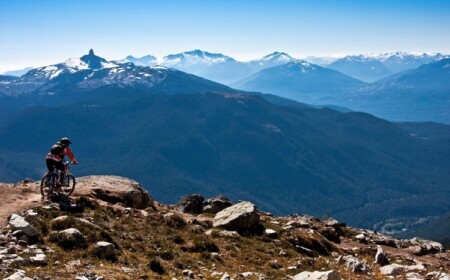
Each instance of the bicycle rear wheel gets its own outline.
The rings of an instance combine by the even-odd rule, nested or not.
[[[45,174],[41,181],[40,187],[40,191],[42,196],[42,198],[48,197],[52,194],[54,189],[55,189],[55,182],[56,184],[55,174],[51,173],[46,173],[48,174]]]
[[[74,176],[70,174],[69,174],[65,176],[63,183],[61,187],[61,193],[62,193],[67,196],[70,196],[73,192],[75,187],[76,181]]]

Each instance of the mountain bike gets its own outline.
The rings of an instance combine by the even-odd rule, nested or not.
[[[69,197],[73,192],[75,187],[76,181],[74,176],[70,172],[70,166],[71,162],[67,161],[63,163],[65,172],[64,177],[62,181],[62,185],[58,185],[61,174],[56,170],[56,172],[47,172],[44,176],[41,181],[40,188],[42,198],[49,197],[55,193],[59,194],[63,194]]]

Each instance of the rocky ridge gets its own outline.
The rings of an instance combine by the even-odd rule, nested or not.
[[[331,218],[321,219],[306,215],[292,215],[280,218],[258,210],[256,205],[249,202],[232,203],[222,196],[205,200],[201,195],[190,195],[182,198],[178,205],[164,205],[153,200],[148,192],[136,181],[116,176],[90,176],[80,178],[73,197],[55,196],[37,206],[14,213],[4,220],[7,224],[0,233],[0,275],[6,279],[202,279],[360,279],[450,279],[450,254],[440,243],[417,238],[401,240],[392,238],[373,231],[353,228]],[[12,188],[26,188],[38,191],[39,182],[28,181],[17,184]]]

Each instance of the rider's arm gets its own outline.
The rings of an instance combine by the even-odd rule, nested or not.
[[[65,155],[67,155],[71,161],[75,163],[77,162],[70,148],[71,147],[66,147],[64,153],[65,151]]]

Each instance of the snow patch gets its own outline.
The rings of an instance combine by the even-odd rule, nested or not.
[[[89,65],[82,61],[81,59],[77,58],[72,58],[68,60],[66,60],[63,64],[67,67],[68,67],[70,72],[73,73],[79,70],[84,70],[89,69]]]
[[[60,75],[63,71],[62,69],[59,70],[50,75],[50,79],[56,78],[56,77]]]
[[[111,62],[101,62],[102,68],[115,68],[120,66],[116,64]]]

